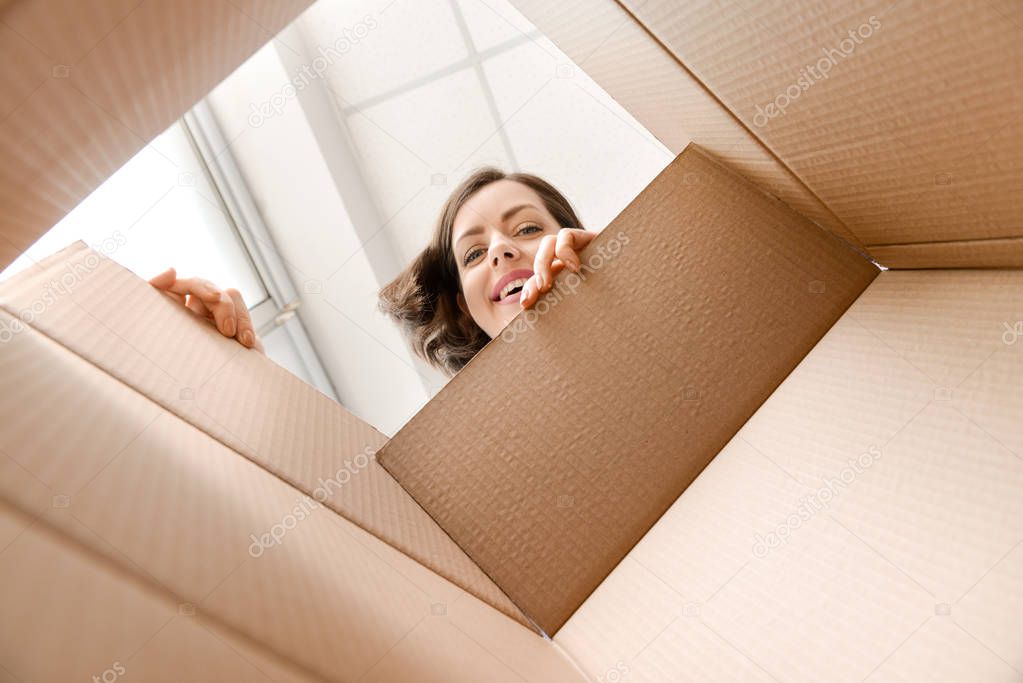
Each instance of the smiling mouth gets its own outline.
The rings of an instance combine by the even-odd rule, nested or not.
[[[520,268],[509,272],[499,279],[490,295],[491,301],[498,305],[515,303],[519,301],[524,286],[534,274],[531,269]]]
[[[516,301],[517,300],[528,278],[519,278],[508,283],[503,287],[499,295],[497,302],[502,303],[514,296]]]

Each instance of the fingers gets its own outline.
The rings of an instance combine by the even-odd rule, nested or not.
[[[527,282],[520,296],[520,303],[523,308],[531,308],[541,295],[553,286],[555,277],[565,266],[577,274],[582,266],[578,253],[590,243],[596,234],[584,230],[563,228],[555,235],[546,235],[540,241],[534,261],[534,275]]]
[[[538,291],[543,291],[546,287],[547,283],[553,283],[553,274],[550,267],[555,255],[555,250],[557,239],[556,235],[545,235],[540,241],[534,260],[533,268],[534,274],[531,280],[535,280]]]
[[[176,281],[176,272],[174,268],[168,268],[168,269],[150,279],[149,283],[157,288],[166,290]]]
[[[242,345],[248,348],[257,348],[258,341],[254,327],[246,305],[240,293],[237,289],[230,288],[225,291],[234,304],[234,310],[237,322],[236,324],[237,330],[235,336]],[[263,350],[260,343],[258,349]]]
[[[218,293],[218,301],[214,302],[203,301],[209,308],[213,316],[216,327],[224,336],[231,337],[235,337],[237,330],[237,320],[234,302],[232,298],[225,293]]]
[[[222,300],[222,293],[212,282],[198,278],[177,278],[167,289],[167,291],[183,295],[197,296],[204,302],[212,304],[216,304]]]
[[[168,291],[172,284],[176,281],[176,272],[174,268],[168,268],[168,269],[149,280],[149,283],[169,296],[173,298],[183,305],[186,304],[184,295]]]
[[[523,287],[520,296],[519,303],[523,309],[527,309],[531,307],[539,297],[539,292],[535,283],[534,278],[531,277]]]
[[[549,282],[545,287],[541,288],[535,275],[527,280],[520,296],[520,304],[524,308],[528,308],[532,307],[542,294],[553,286],[554,277],[566,266],[560,259],[554,259],[549,266],[550,272]]]
[[[578,273],[581,265],[578,253],[590,243],[596,234],[584,230],[572,229],[561,229],[557,235],[555,249],[555,255],[564,262],[566,266],[573,272]]]
[[[205,303],[197,297],[193,296],[189,296],[184,300],[184,305],[195,314],[203,318],[211,320],[213,319],[212,313]]]
[[[234,338],[247,348],[253,348],[265,354],[263,346],[257,335],[246,305],[238,289],[222,291],[209,281],[199,278],[178,278],[175,269],[170,268],[148,280],[150,284],[173,297],[198,316],[212,321],[222,335]]]
[[[554,278],[563,265],[555,259],[555,252],[557,241],[556,235],[546,235],[540,240],[533,266],[534,274],[526,283],[520,296],[520,304],[524,309],[532,306],[543,292],[548,290],[553,284]]]
[[[237,289],[229,288],[223,292],[219,301],[213,303],[199,300],[196,296],[188,296],[188,307],[198,314],[212,321],[220,333],[227,337],[231,337],[247,348],[251,348],[265,354],[264,348],[256,333],[252,320],[242,296]]]

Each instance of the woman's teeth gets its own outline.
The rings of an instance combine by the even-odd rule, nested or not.
[[[503,300],[509,295],[513,293],[517,290],[521,290],[528,279],[522,278],[508,282],[501,291],[499,296],[499,300]]]

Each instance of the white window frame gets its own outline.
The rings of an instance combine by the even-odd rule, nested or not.
[[[268,298],[251,308],[250,313],[258,335],[264,337],[281,326],[306,369],[311,382],[318,390],[336,400],[338,395],[326,372],[298,314],[300,297],[239,169],[221,129],[208,104],[203,100],[181,118],[181,122],[223,207],[231,223],[268,294]]]

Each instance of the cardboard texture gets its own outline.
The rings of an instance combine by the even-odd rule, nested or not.
[[[6,266],[107,178],[311,4],[309,0],[13,0],[0,7],[0,86],[5,95],[0,106],[0,269]]]
[[[261,660],[235,651],[235,640],[302,680],[420,680],[419,667],[445,680],[576,680],[578,673],[556,648],[511,619],[426,568],[460,557],[451,573],[475,567],[386,474],[345,449],[380,442],[380,436],[258,353],[244,350],[117,265],[76,244],[2,287],[0,366],[13,391],[2,393],[3,427],[0,434],[3,551],[0,555],[0,584],[7,587],[0,598],[0,664],[20,680],[85,679],[121,663],[127,669],[168,666],[174,653],[200,648],[188,666],[199,667],[203,656],[218,657],[218,668],[203,672],[202,680],[218,680],[215,671],[233,671],[231,680],[242,680]],[[160,374],[205,381],[183,395],[184,410],[167,401]],[[50,301],[44,288],[72,271],[80,278],[67,293]],[[402,536],[420,563],[394,549],[344,516],[391,540]],[[16,325],[37,300],[50,303],[32,327]],[[314,475],[332,495],[329,499],[304,482]],[[82,356],[60,340],[84,341]],[[101,293],[120,291],[122,308]],[[241,381],[230,368],[237,363],[250,382]],[[231,421],[240,407],[253,419]],[[256,415],[262,402],[270,417]],[[150,353],[131,351],[137,342]]]
[[[695,477],[879,271],[854,250],[690,146],[655,179],[583,252],[585,284],[567,281],[532,313],[521,317],[474,359],[378,453],[379,460],[532,620],[549,633],[554,633]],[[487,381],[498,373],[515,378],[512,382]]]
[[[747,178],[784,201],[798,212],[830,230],[857,247],[861,246],[855,236],[763,142],[729,112],[715,95],[648,32],[625,7],[614,1],[572,0],[554,3],[537,0],[513,0],[513,4],[569,57],[674,153],[678,154],[691,142],[695,142]]]
[[[280,681],[1006,681],[1023,679],[1023,270],[1020,4],[1001,0],[731,4],[654,0],[514,4],[672,150],[681,153],[591,246],[588,279],[569,292],[567,273],[534,316],[521,316],[387,444],[380,434],[255,352],[245,351],[123,269],[76,244],[0,286],[0,517],[0,681],[135,680]],[[0,1],[0,150],[0,266],[7,263],[310,3],[306,1]],[[865,25],[853,49],[836,58],[826,79],[805,71]],[[778,97],[802,76],[809,84],[778,113]],[[400,481],[369,457],[376,450]]]
[[[514,4],[667,145],[677,152],[690,139],[704,146],[804,214],[852,242],[862,244],[881,264],[891,267],[982,267],[1006,265],[1008,257],[985,240],[1023,237],[1023,90],[1018,86],[1023,67],[1023,46],[1017,38],[1023,21],[1023,4],[1001,0],[942,1],[800,2],[729,3],[652,0],[559,3],[557,8],[535,0],[515,0]],[[965,249],[927,248],[932,242],[969,242]],[[1017,248],[1009,265],[1023,266]],[[790,172],[804,189],[789,182]]]
[[[1016,681],[1023,670],[1023,456],[1023,322],[1017,338],[1007,333],[1006,322],[1023,320],[1023,270],[882,272],[558,633],[556,640],[582,664],[592,681],[627,664],[627,681]]]
[[[1007,238],[982,240],[939,242],[876,246],[871,249],[873,255],[894,269],[919,269],[932,268],[936,262],[948,268],[1010,268],[1019,267],[1023,262],[1023,238]]]
[[[128,271],[77,242],[2,287],[0,307],[15,316],[47,304],[45,314],[34,318],[33,327],[180,417],[325,505],[523,623],[522,614],[371,457],[387,438],[280,367],[223,339],[213,328],[193,325],[187,311],[162,300],[162,295]],[[62,296],[59,287],[66,279],[70,295]],[[112,290],[121,293],[115,300],[107,295]],[[44,450],[37,458],[53,457]]]

